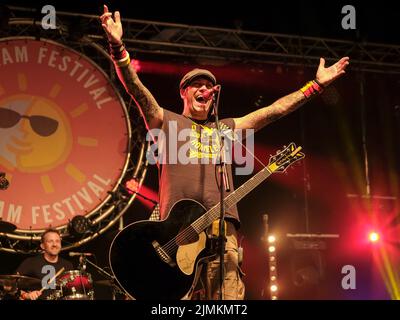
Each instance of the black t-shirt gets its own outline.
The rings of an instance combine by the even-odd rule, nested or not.
[[[215,122],[207,122],[203,124],[197,123],[186,117],[164,109],[164,116],[163,120],[162,131],[165,135],[165,143],[158,141],[159,157],[161,162],[160,187],[160,213],[161,219],[165,219],[174,203],[183,199],[193,199],[199,202],[208,209],[220,202],[220,196],[217,181],[218,174],[212,161],[215,157],[219,156],[219,149],[215,133]],[[234,220],[239,227],[239,218],[236,204],[231,207],[226,209],[226,217]],[[231,118],[221,120],[221,129],[234,129],[234,120]],[[234,188],[233,183],[231,165],[227,165],[231,191],[232,192]],[[230,193],[225,193],[225,197],[229,194]],[[230,142],[225,139],[225,143]],[[187,163],[182,163],[182,159]]]
[[[73,266],[71,262],[62,258],[59,255],[57,263],[53,263],[49,262],[45,259],[43,254],[41,254],[36,256],[25,259],[17,269],[16,272],[22,275],[31,277],[36,278],[42,280],[42,278],[49,275],[49,270],[45,268],[43,269],[44,266],[50,266],[54,267],[56,273],[64,267],[64,271],[72,270]],[[40,299],[46,299],[54,290],[49,289],[44,291],[40,297]],[[31,288],[33,289],[28,289],[29,291],[34,290],[41,289],[39,288]]]

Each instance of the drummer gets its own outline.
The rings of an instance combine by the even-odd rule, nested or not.
[[[62,268],[66,271],[74,269],[72,263],[59,256],[61,249],[61,237],[57,229],[48,229],[41,235],[41,242],[40,246],[43,251],[43,253],[39,255],[25,259],[17,269],[16,272],[21,275],[28,276],[40,279],[47,277],[46,279],[50,280],[51,276],[53,275]],[[26,291],[21,290],[20,299],[25,300],[35,300],[39,298],[42,299],[46,299],[55,290],[47,289],[42,291],[38,290]],[[49,273],[51,268],[45,266],[50,266],[54,267],[54,274]]]

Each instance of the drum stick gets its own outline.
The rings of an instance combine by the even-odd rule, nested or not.
[[[48,282],[47,284],[49,284],[53,282],[64,270],[66,268],[62,267]],[[38,291],[41,293],[44,292],[42,291],[46,289],[44,286],[43,288],[40,288],[42,289]]]

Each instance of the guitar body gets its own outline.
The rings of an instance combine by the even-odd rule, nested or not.
[[[120,286],[135,299],[142,300],[154,299],[159,300],[175,300],[183,298],[191,288],[195,280],[198,264],[205,259],[212,256],[207,252],[208,242],[204,231],[197,235],[191,227],[190,239],[182,242],[181,237],[174,239],[180,232],[205,213],[206,209],[196,201],[188,199],[177,201],[171,209],[167,219],[162,221],[140,221],[127,226],[117,234],[111,245],[109,257],[112,270]],[[155,248],[157,244],[161,247],[169,243],[167,247],[171,260],[165,262]],[[177,239],[181,245],[177,246]]]

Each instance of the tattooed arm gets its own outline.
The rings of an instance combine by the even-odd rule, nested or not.
[[[278,119],[295,110],[306,102],[306,99],[303,93],[300,90],[279,99],[271,105],[257,110],[243,117],[234,119],[236,129],[253,129],[257,131],[272,122]]]
[[[163,116],[163,110],[158,104],[156,100],[150,92],[142,83],[138,77],[132,65],[125,67],[116,67],[119,78],[122,83],[127,91],[132,97],[135,101],[146,123],[147,129],[161,128],[162,124]]]
[[[235,123],[235,128],[240,129],[253,129],[257,131],[272,122],[295,110],[306,102],[307,102],[307,99],[303,93],[299,90],[282,98],[281,98],[268,107],[265,107],[255,111],[243,117],[234,119]],[[344,74],[346,68],[349,63],[349,57],[344,57],[330,67],[325,68],[325,61],[322,57],[316,74],[316,80],[325,87]]]
[[[157,128],[161,128],[163,119],[163,109],[160,107],[155,99],[148,89],[143,85],[133,67],[129,63],[127,66],[119,67],[116,64],[116,70],[119,78],[127,91],[135,101],[139,109],[148,129]],[[100,19],[107,36],[110,44],[120,46],[122,45],[122,37],[123,33],[120,14],[117,10],[114,14],[114,20],[111,12],[108,11],[108,7],[104,4],[104,12]]]

